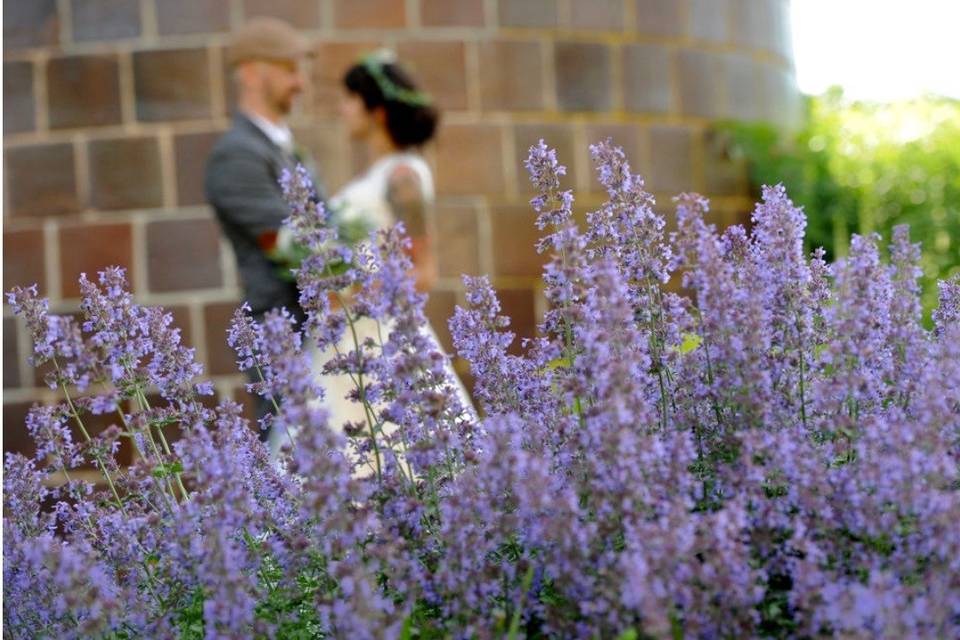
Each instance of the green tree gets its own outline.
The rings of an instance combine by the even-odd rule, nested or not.
[[[830,259],[846,255],[848,234],[877,232],[888,239],[895,224],[910,224],[912,239],[923,242],[923,268],[924,308],[928,312],[936,303],[936,281],[950,276],[960,265],[960,101],[934,97],[884,104],[846,101],[839,89],[832,89],[823,95],[805,98],[805,117],[799,128],[786,133],[767,123],[723,123],[719,130],[729,136],[732,153],[746,160],[752,185],[758,193],[761,185],[783,182],[796,203],[804,206],[809,218],[808,242],[811,248],[823,245]]]

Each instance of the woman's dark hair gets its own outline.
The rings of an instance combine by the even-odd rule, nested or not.
[[[430,140],[436,129],[439,117],[438,111],[430,104],[422,104],[417,100],[405,100],[402,95],[398,97],[385,95],[382,84],[389,84],[391,89],[400,91],[416,97],[423,96],[417,89],[412,80],[400,67],[392,63],[377,64],[376,72],[382,76],[379,82],[366,63],[358,63],[349,69],[343,78],[343,82],[347,90],[361,97],[367,110],[371,111],[380,106],[384,107],[388,132],[395,144],[402,148],[421,145]]]

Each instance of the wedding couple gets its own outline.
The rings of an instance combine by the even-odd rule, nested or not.
[[[300,323],[305,319],[288,266],[277,259],[289,234],[282,226],[289,213],[278,182],[283,171],[304,163],[311,172],[320,198],[335,215],[342,238],[356,240],[371,230],[386,228],[402,220],[412,241],[414,276],[421,291],[430,287],[435,277],[435,264],[427,236],[426,213],[435,198],[432,172],[417,150],[434,135],[439,113],[388,51],[371,52],[343,73],[340,113],[351,138],[365,146],[370,163],[366,170],[328,199],[309,162],[297,152],[286,119],[304,85],[300,64],[310,51],[309,43],[290,25],[271,18],[254,18],[235,34],[227,51],[237,95],[236,112],[231,129],[218,140],[208,160],[205,183],[206,195],[234,249],[247,300],[257,321],[271,308],[286,307]],[[330,354],[317,353],[314,367],[327,396],[324,401],[334,428],[363,418],[363,407],[345,397],[354,387],[348,376],[319,375],[319,370]],[[257,397],[258,419],[272,410],[269,400]],[[261,439],[277,447],[279,434],[261,433]],[[459,383],[448,361],[448,373]],[[460,385],[462,399],[468,398]]]

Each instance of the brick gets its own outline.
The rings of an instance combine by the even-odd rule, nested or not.
[[[761,74],[761,67],[748,55],[729,54],[724,57],[727,101],[727,111],[724,116],[739,120],[754,121],[762,118],[762,97],[760,92]]]
[[[713,53],[688,50],[678,53],[678,80],[681,112],[686,115],[714,118],[724,117],[725,109],[723,98],[723,87],[725,80],[725,67],[723,57]]]
[[[409,70],[418,86],[422,88],[433,96],[441,110],[462,110],[467,108],[466,70],[464,43],[460,42],[418,41],[401,43],[397,48],[397,53],[403,67]]]
[[[401,28],[407,25],[406,10],[406,2],[394,0],[333,0],[333,20],[336,28]]]
[[[222,401],[229,400],[238,404],[242,407],[242,417],[248,422],[248,427],[256,433],[258,433],[258,429],[255,405],[255,398],[246,389],[244,385],[239,385],[226,392],[221,394],[220,399]]]
[[[4,133],[14,133],[34,130],[35,126],[35,99],[32,63],[27,61],[3,62],[3,127]]]
[[[301,0],[244,0],[243,6],[244,14],[247,19],[258,16],[268,16],[281,19],[295,26],[299,29],[314,29],[320,27],[322,22],[319,2],[305,2]]]
[[[162,184],[158,142],[154,137],[136,137],[132,138],[94,140],[89,143],[88,151],[89,155],[91,205],[96,209],[113,210],[160,207],[162,203]]]
[[[312,81],[314,100],[314,110],[317,116],[339,116],[339,101],[344,90],[342,80],[347,70],[360,59],[363,54],[377,48],[381,44],[373,41],[344,43],[338,42],[321,42],[315,48],[316,56],[312,65]]]
[[[95,55],[91,56],[74,56],[51,59],[47,65],[46,80],[49,108],[50,127],[54,129],[111,125],[120,124],[122,117],[119,82],[119,63],[115,55]]]
[[[622,31],[624,27],[624,0],[573,0],[570,9],[570,19],[571,27],[578,29],[584,29]]]
[[[483,110],[509,110],[514,111],[543,109],[544,105],[544,62],[540,44],[534,41],[483,41],[479,47],[480,70],[479,74],[481,103]]]
[[[453,354],[453,345],[448,326],[448,320],[453,315],[456,304],[456,295],[449,291],[431,291],[425,306],[424,311],[440,343],[442,350],[447,354]]]
[[[535,224],[536,215],[529,205],[505,205],[493,207],[491,214],[494,272],[496,276],[529,277],[534,278],[540,276],[548,257],[537,253],[534,247],[541,235]]]
[[[3,3],[3,49],[14,49],[38,46],[47,46],[57,44],[59,40],[59,18],[57,10],[57,0],[37,0],[21,1],[12,0]]]
[[[49,144],[6,149],[6,168],[11,214],[16,217],[46,216],[73,213],[80,210],[74,170],[74,149],[72,144]]]
[[[781,19],[779,4],[783,4],[778,0],[731,0],[731,6],[733,30],[733,40],[735,44],[752,48],[774,51],[781,47],[777,41],[784,38],[789,38],[788,32],[781,33],[786,18]]]
[[[138,51],[134,53],[133,60],[137,120],[148,122],[205,118],[210,117],[210,83],[206,49]]]
[[[21,383],[20,376],[20,357],[18,341],[18,332],[17,321],[13,318],[3,318],[3,389],[19,387]],[[4,283],[4,290],[8,292],[9,288]]]
[[[479,410],[479,404],[474,395],[474,391],[476,384],[476,380],[470,371],[469,364],[464,360],[458,357],[454,359],[454,367],[457,374],[473,404],[473,406]]]
[[[730,34],[729,30],[730,0],[690,0],[690,33],[696,39],[713,42],[726,42],[730,40]]]
[[[162,35],[223,32],[230,29],[230,3],[219,0],[162,0],[156,3],[156,11],[158,31]]]
[[[352,169],[344,159],[350,154],[350,146],[345,129],[340,123],[334,121],[326,124],[318,123],[292,130],[297,145],[304,148],[311,158],[316,168],[317,177],[327,194],[333,194],[352,177]]]
[[[164,310],[172,315],[173,321],[171,326],[180,330],[181,344],[186,347],[191,348],[197,346],[191,331],[190,309],[188,306],[178,305],[165,307]]]
[[[760,73],[761,91],[763,98],[763,115],[767,121],[780,125],[796,126],[802,118],[802,105],[793,73],[788,70],[780,68],[774,65],[762,64]]]
[[[645,45],[633,44],[623,47],[622,52],[623,59],[624,107],[630,111],[644,113],[666,113],[671,111],[673,98],[670,57],[668,48],[658,45]]]
[[[73,39],[80,41],[91,41],[112,40],[138,37],[141,33],[140,0],[74,0],[71,4],[71,12],[73,20]]]
[[[498,9],[499,22],[503,27],[534,27],[555,28],[559,25],[557,0],[499,0]]]
[[[693,189],[692,176],[693,165],[692,134],[686,127],[670,125],[652,125],[649,130],[651,169],[647,187],[648,191],[673,195]]]
[[[567,167],[567,173],[560,183],[563,189],[576,187],[575,166],[576,150],[574,144],[572,127],[568,124],[518,124],[514,126],[515,154],[512,169],[517,172],[519,191],[524,194],[532,194],[534,190],[523,164],[528,157],[530,148],[538,143],[541,138],[550,147],[556,150],[558,161]]]
[[[47,362],[36,366],[32,366],[30,369],[31,376],[24,382],[23,386],[33,388],[49,388],[48,379],[55,370],[52,362]],[[72,314],[75,319],[77,319],[77,314]]]
[[[220,287],[223,281],[220,265],[220,228],[214,220],[205,218],[194,220],[167,220],[152,222],[147,225],[147,248],[148,286],[151,291],[162,292]]]
[[[80,296],[79,279],[81,273],[86,273],[88,278],[95,281],[98,272],[112,266],[117,266],[125,268],[129,277],[133,262],[132,254],[132,234],[130,226],[126,224],[88,224],[84,225],[61,227],[59,234],[59,245],[61,268],[61,279],[64,298],[76,298]]]
[[[497,294],[501,305],[502,315],[509,317],[511,321],[509,330],[515,334],[515,338],[508,349],[509,353],[516,355],[523,353],[523,340],[536,337],[537,333],[536,327],[537,323],[535,301],[535,292],[531,289],[499,288]]]
[[[227,331],[234,313],[239,306],[240,302],[210,303],[203,308],[203,323],[205,334],[208,374],[213,375],[234,375],[240,373],[236,365],[237,355],[227,343]]]
[[[643,34],[667,37],[680,36],[685,32],[683,21],[683,0],[635,0],[636,30]]]
[[[3,435],[3,452],[9,452],[20,453],[31,458],[37,449],[26,428],[26,417],[33,403],[29,402],[4,402],[2,427]]]
[[[740,225],[746,228],[750,228],[753,211],[749,206],[744,205],[741,200],[741,204],[722,204],[717,206],[711,205],[711,210],[706,218],[708,222],[716,225],[719,230],[724,230],[728,227],[734,225]]]
[[[483,3],[476,0],[420,0],[420,13],[421,25],[433,27],[483,27],[485,23],[484,7]]]
[[[176,165],[177,203],[181,206],[201,205],[206,203],[204,191],[204,175],[207,158],[214,144],[220,135],[220,132],[202,132],[177,135],[174,139],[174,153]]]
[[[23,230],[3,230],[3,290],[8,291],[15,286],[29,286],[36,283],[41,294],[47,296],[45,264],[44,259],[45,255],[43,233],[42,229],[27,229]]]
[[[614,124],[593,124],[585,126],[585,136],[587,144],[595,144],[610,138],[614,144],[622,148],[630,165],[632,173],[641,175],[646,180],[649,173],[642,146],[642,131],[638,125],[612,123]],[[591,178],[589,183],[591,191],[605,193],[597,178],[596,170],[591,161]]]
[[[218,115],[232,118],[236,111],[237,99],[237,91],[233,68],[229,63],[229,52],[227,46],[219,47],[221,83],[223,88],[223,102],[222,109]]]
[[[787,3],[775,1],[770,6],[772,27],[769,33],[771,37],[770,50],[779,55],[789,63],[793,61],[793,37],[791,25],[791,15]]]
[[[441,204],[436,207],[436,238],[434,242],[435,252],[437,256],[438,270],[441,277],[458,277],[463,274],[478,275],[480,271],[478,249],[478,215],[475,207],[466,205]]]
[[[503,157],[502,152],[502,133],[499,127],[492,125],[453,125],[441,129],[436,142],[437,187],[440,194],[471,194],[502,193],[504,189]]]
[[[611,56],[610,49],[606,44],[578,42],[558,42],[555,46],[555,61],[557,100],[560,108],[567,111],[600,111],[609,110],[612,105]]]
[[[228,47],[224,46],[218,48],[221,62],[220,69],[221,80],[223,89],[223,104],[221,112],[215,115],[224,116],[229,118],[233,116],[236,110],[237,95],[232,65],[229,64],[229,58]]]

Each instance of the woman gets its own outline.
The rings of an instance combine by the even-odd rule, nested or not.
[[[351,138],[364,145],[370,164],[366,171],[352,180],[330,199],[328,208],[337,225],[342,240],[352,242],[365,238],[371,230],[387,228],[402,221],[412,244],[411,255],[417,289],[427,291],[436,280],[436,263],[427,234],[427,213],[434,200],[434,183],[431,170],[419,153],[419,149],[432,138],[439,116],[428,95],[418,90],[412,80],[397,64],[392,52],[381,50],[366,56],[347,71],[343,79],[344,91],[340,104],[340,112]],[[330,425],[340,429],[346,422],[357,423],[367,420],[363,405],[346,398],[357,387],[348,375],[321,375],[319,381],[325,392],[323,404],[330,412]],[[359,342],[378,335],[376,322],[362,318],[357,325]],[[448,375],[458,385],[461,402],[469,411],[473,411],[469,397],[448,361]],[[336,353],[331,348],[315,355],[314,367],[318,372]],[[343,337],[338,348],[343,352],[354,349],[353,335]],[[274,450],[287,438],[283,434],[271,439]],[[428,327],[435,340],[436,334]]]
[[[346,72],[343,81],[345,90],[340,103],[340,112],[351,138],[363,144],[371,163],[367,171],[352,180],[331,199],[330,207],[338,218],[341,228],[384,229],[401,220],[413,244],[412,255],[419,290],[429,290],[436,278],[436,265],[427,237],[426,214],[434,199],[434,183],[430,168],[417,151],[434,136],[438,115],[428,96],[416,89],[411,79],[397,64],[391,52],[381,50],[368,55]]]

